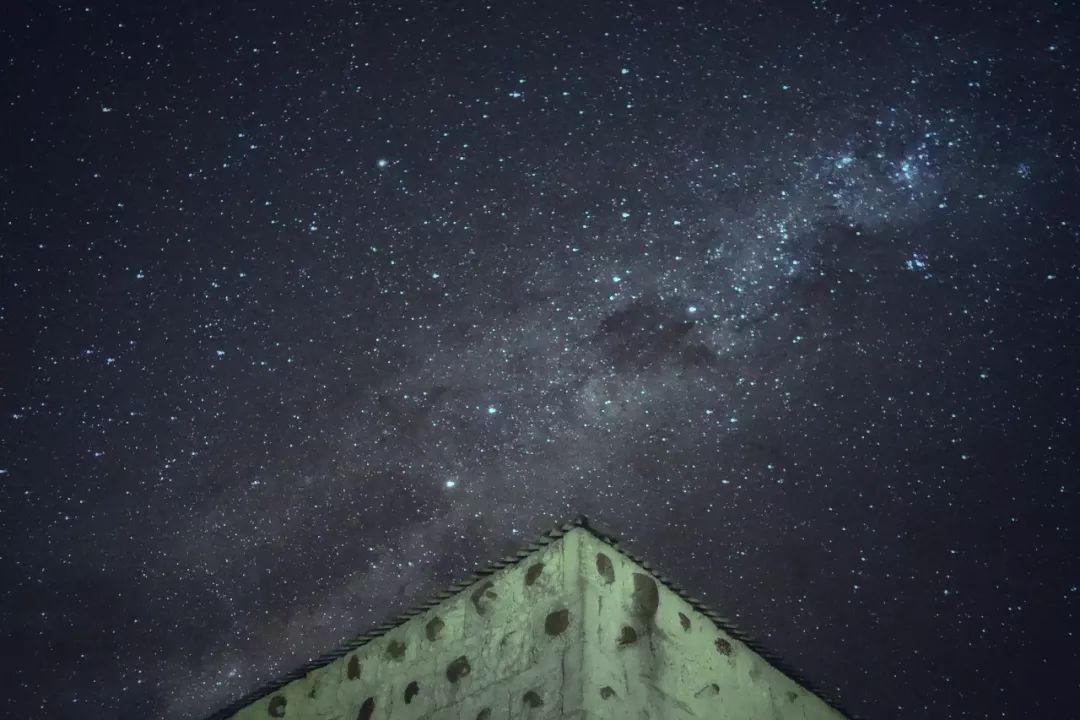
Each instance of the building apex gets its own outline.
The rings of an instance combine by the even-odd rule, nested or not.
[[[392,619],[356,636],[342,646],[311,661],[285,676],[264,685],[211,715],[207,720],[226,720],[272,695],[285,703],[285,687],[334,663],[355,663],[368,646],[395,632],[401,633],[398,628],[425,613],[431,613],[462,595],[469,595],[473,610],[482,614],[486,603],[498,597],[491,578],[515,571],[523,574],[526,584],[531,585],[530,578],[543,571],[544,562],[532,563],[528,570],[514,570],[524,561],[552,551],[552,545],[577,529],[586,533],[575,545],[587,542],[598,542],[624,557],[628,567],[636,566],[647,573],[633,572],[632,594],[645,593],[651,602],[656,593],[666,591],[686,604],[686,611],[677,614],[684,630],[691,624],[688,615],[695,613],[709,620],[717,629],[716,647],[721,654],[731,654],[736,645],[742,646],[765,661],[782,677],[788,678],[809,696],[820,698],[832,714],[811,717],[842,717],[836,703],[810,685],[777,658],[747,638],[722,617],[676,586],[650,567],[646,561],[624,548],[614,532],[581,513],[557,524],[516,554],[491,563],[437,594],[433,598],[398,615]],[[596,552],[596,567],[591,569],[594,574],[599,570],[604,582],[613,583],[614,573],[610,558],[601,561],[608,551]],[[546,620],[556,627],[564,627],[573,613],[563,608],[554,621],[555,611]],[[275,714],[273,707],[267,705],[268,716],[304,718],[308,715]],[[650,577],[665,590],[648,588],[642,579]],[[701,692],[710,692],[717,684],[712,682]],[[558,590],[564,596],[572,591],[568,587]],[[787,690],[787,696],[795,697],[795,690]],[[459,667],[456,672],[468,674],[468,670]],[[579,592],[583,588],[574,588],[572,592]],[[436,616],[441,628],[443,620]],[[352,665],[346,674],[351,677]],[[617,692],[606,686],[605,691]],[[658,595],[653,605],[660,603]],[[587,563],[582,562],[583,573]],[[347,662],[344,657],[351,654]]]

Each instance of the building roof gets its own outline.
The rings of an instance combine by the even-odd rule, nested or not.
[[[616,535],[583,515],[578,515],[571,519],[559,523],[531,543],[515,553],[495,561],[450,586],[426,602],[401,613],[392,619],[363,632],[347,642],[292,671],[253,690],[212,714],[205,720],[226,720],[247,706],[318,669],[382,636],[416,616],[427,611],[464,590],[481,579],[508,567],[519,563],[576,528],[581,528],[610,545],[646,570],[698,612],[707,617],[720,629],[741,642],[771,664],[775,668],[824,701],[833,709],[845,716],[854,720],[855,716],[843,709],[831,694],[816,687],[774,654],[747,637],[729,620],[709,608],[650,565],[647,561],[627,550]]]

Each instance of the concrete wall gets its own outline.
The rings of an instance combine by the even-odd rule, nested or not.
[[[648,720],[842,720],[842,716],[774,668],[744,644],[717,628],[715,624],[634,562],[588,532],[577,529],[585,608],[585,631],[583,688],[588,719]]]
[[[579,534],[552,543],[516,565],[497,572],[367,644],[244,708],[233,717],[237,720],[284,718],[291,720],[505,720],[509,718],[540,720],[578,716],[582,713],[581,668],[583,635],[580,573],[577,565]]]
[[[841,716],[726,633],[634,562],[586,530],[577,528],[514,566],[495,573],[373,641],[248,706],[233,717],[239,720],[286,718],[292,720],[731,720],[841,720]]]

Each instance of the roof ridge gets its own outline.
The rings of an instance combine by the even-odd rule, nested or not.
[[[534,541],[513,554],[488,563],[424,601],[410,607],[390,619],[357,634],[338,647],[315,658],[289,673],[263,684],[207,717],[206,720],[225,720],[250,704],[319,668],[326,666],[346,654],[384,635],[460,592],[477,581],[507,567],[514,565],[577,528],[583,529],[615,549],[651,573],[666,587],[685,601],[695,610],[708,618],[719,628],[751,649],[785,675],[821,699],[832,708],[851,720],[857,720],[855,716],[841,709],[834,697],[809,683],[801,674],[789,667],[777,656],[746,636],[728,619],[711,609],[653,568],[645,559],[628,550],[612,530],[589,519],[586,515],[580,513],[559,522]]]

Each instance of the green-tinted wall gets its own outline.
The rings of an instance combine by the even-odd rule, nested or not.
[[[732,638],[627,557],[583,528],[576,528],[520,562],[479,581],[444,602],[344,656],[244,708],[234,716],[238,720],[285,718],[292,720],[552,720],[558,718],[632,720],[749,720],[840,719],[840,715],[776,670],[738,640]]]

